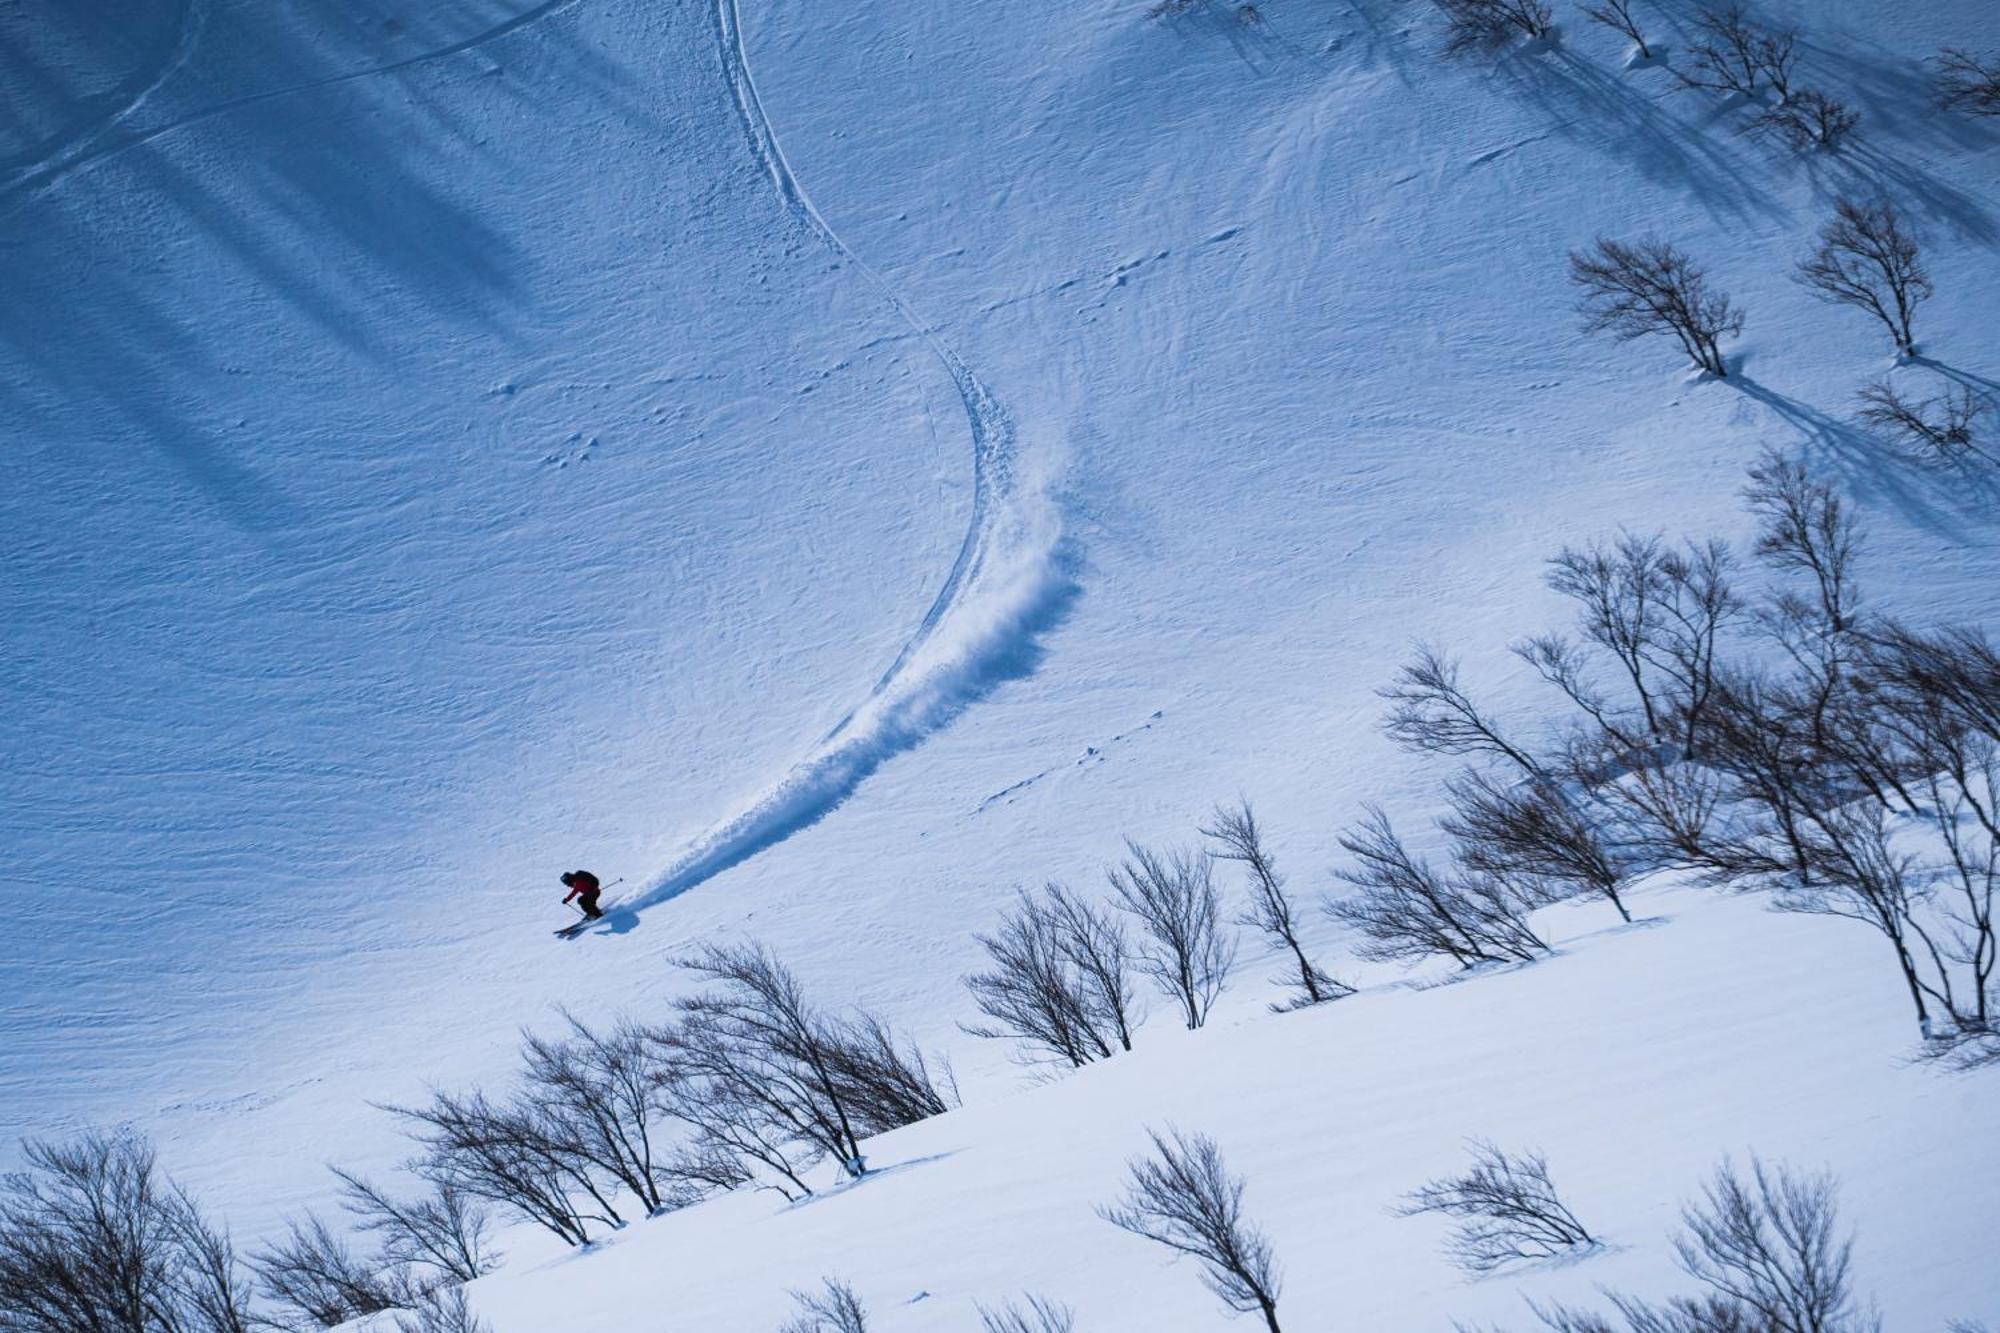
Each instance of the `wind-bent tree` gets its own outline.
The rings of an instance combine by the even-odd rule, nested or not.
[[[1519,887],[1492,875],[1473,873],[1443,874],[1409,852],[1380,808],[1369,806],[1362,827],[1340,838],[1341,845],[1356,861],[1335,873],[1357,891],[1326,904],[1328,914],[1363,937],[1354,952],[1371,961],[1417,960],[1443,954],[1467,969],[1483,963],[1530,962],[1550,951],[1527,921],[1527,913],[1540,903]]]
[[[1499,50],[1517,41],[1546,39],[1553,33],[1553,13],[1541,0],[1436,0],[1446,19],[1446,53],[1452,56]]]
[[[307,1214],[304,1220],[293,1219],[287,1223],[287,1236],[249,1256],[263,1297],[311,1327],[331,1328],[367,1315],[396,1308],[399,1294],[371,1262],[355,1254],[317,1215]]]
[[[1945,48],[1932,61],[1937,101],[1941,109],[1959,111],[1982,116],[2000,116],[2000,56],[1992,55],[1981,56],[1962,48]]]
[[[490,1216],[478,1201],[453,1186],[433,1184],[429,1193],[414,1199],[396,1198],[359,1175],[335,1168],[334,1174],[341,1183],[342,1204],[356,1219],[359,1230],[377,1237],[383,1262],[397,1268],[429,1268],[444,1282],[467,1283],[491,1271],[497,1262],[490,1245]]]
[[[1630,0],[1602,0],[1602,4],[1586,5],[1585,12],[1590,19],[1622,35],[1635,44],[1639,57],[1650,61],[1653,54],[1644,37],[1643,31],[1631,11]]]
[[[1672,336],[1698,368],[1720,379],[1729,374],[1719,347],[1721,338],[1741,333],[1744,318],[1725,294],[1712,289],[1702,268],[1669,243],[1651,238],[1629,243],[1601,236],[1590,250],[1570,253],[1570,281],[1583,293],[1579,305],[1588,332],[1609,332],[1620,342],[1655,335]]]
[[[1834,218],[1821,229],[1819,247],[1797,267],[1796,279],[1822,301],[1852,306],[1873,315],[1889,332],[1900,355],[1911,356],[1916,350],[1912,323],[1916,307],[1933,294],[1935,289],[1924,265],[1917,240],[1905,226],[1893,204],[1885,200],[1869,204],[1844,197],[1836,201]]]
[[[1189,1030],[1201,1027],[1224,987],[1235,960],[1236,942],[1224,934],[1220,896],[1214,885],[1211,860],[1205,853],[1180,848],[1161,855],[1128,840],[1129,860],[1106,871],[1118,905],[1140,925],[1144,937],[1136,952],[1136,968],[1176,1003]]]
[[[1132,952],[1120,923],[1059,884],[1050,883],[1039,899],[1025,893],[994,934],[976,936],[991,961],[989,969],[966,977],[966,984],[989,1023],[965,1029],[975,1036],[1016,1041],[1027,1061],[1065,1064],[1073,1068],[1130,1048],[1139,1017],[1131,993]]]
[[[1237,920],[1259,930],[1290,955],[1296,971],[1280,981],[1298,993],[1292,1005],[1272,1007],[1279,1009],[1315,1004],[1353,994],[1354,988],[1329,976],[1312,961],[1298,937],[1294,908],[1247,799],[1233,808],[1218,806],[1202,833],[1217,846],[1212,854],[1218,859],[1242,863],[1251,878],[1251,906]]]
[[[1939,397],[1920,399],[1906,396],[1886,379],[1865,386],[1858,395],[1862,405],[1857,414],[1862,421],[1895,437],[1902,444],[1928,459],[1948,463],[1965,461],[1970,455],[1985,453],[1978,446],[1979,424],[1993,409],[1992,401],[1965,385],[1949,386]]]
[[[1605,897],[1627,924],[1632,919],[1622,897],[1633,875],[1629,859],[1609,843],[1595,822],[1562,787],[1552,783],[1528,784],[1505,789],[1475,770],[1448,783],[1454,811],[1440,825],[1461,844],[1463,864],[1469,869],[1505,879],[1525,879],[1547,886],[1551,900],[1583,893]]]
[[[1471,1273],[1485,1273],[1512,1262],[1553,1258],[1596,1247],[1599,1243],[1559,1197],[1552,1182],[1545,1157],[1537,1151],[1511,1155],[1488,1141],[1472,1142],[1473,1168],[1461,1175],[1433,1180],[1411,1194],[1399,1211],[1404,1217],[1432,1213],[1454,1218],[1457,1224],[1445,1250],[1454,1263]]]
[[[780,1333],[867,1333],[868,1320],[865,1307],[851,1286],[835,1278],[824,1278],[821,1290],[814,1292],[792,1292],[797,1313],[782,1326]]]
[[[1830,153],[1838,151],[1859,124],[1860,115],[1844,102],[1817,89],[1803,88],[1752,117],[1743,127],[1746,133],[1766,132],[1776,134],[1795,152],[1817,150]]]
[[[1769,86],[1781,103],[1790,97],[1792,71],[1796,53],[1797,33],[1788,30],[1772,32],[1749,21],[1738,4],[1722,8],[1708,8],[1700,11],[1694,23],[1701,36],[1691,47],[1679,77],[1685,87],[1754,99]]]
[[[1412,659],[1401,667],[1395,681],[1377,694],[1394,705],[1383,727],[1389,736],[1408,751],[1456,756],[1480,754],[1504,757],[1533,779],[1543,776],[1542,767],[1528,751],[1507,737],[1480,709],[1460,685],[1457,664],[1435,646],[1419,644]]]
[[[246,1333],[259,1324],[252,1314],[249,1289],[227,1234],[207,1221],[192,1198],[159,1170],[152,1146],[136,1134],[91,1131],[68,1141],[28,1140],[22,1146],[23,1169],[0,1176],[0,1328],[9,1333]]]
[[[1196,1259],[1202,1265],[1204,1283],[1232,1312],[1261,1314],[1268,1333],[1281,1333],[1276,1312],[1281,1283],[1269,1239],[1243,1217],[1244,1181],[1229,1174],[1215,1142],[1209,1136],[1170,1130],[1165,1135],[1149,1130],[1154,1155],[1132,1161],[1126,1197],[1117,1205],[1099,1208],[1099,1215],[1111,1224]]]

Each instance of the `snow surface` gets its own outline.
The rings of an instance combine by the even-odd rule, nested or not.
[[[1274,1019],[1250,966],[1217,1030],[1176,1040],[1157,1019],[1136,1056],[1030,1093],[999,1051],[958,1034],[973,940],[1020,883],[1094,880],[1123,837],[1184,838],[1215,799],[1251,795],[1299,889],[1316,890],[1364,799],[1420,814],[1440,777],[1379,737],[1374,689],[1418,636],[1461,650],[1471,682],[1523,723],[1547,706],[1503,646],[1564,614],[1538,572],[1556,546],[1626,526],[1741,536],[1740,474],[1764,444],[1801,448],[1865,507],[1875,597],[1992,621],[1999,563],[1988,491],[1895,462],[1845,422],[1855,387],[1889,367],[1879,331],[1814,302],[1785,275],[1840,189],[1885,187],[1922,225],[1940,293],[1919,318],[1924,350],[1956,376],[1999,380],[2000,133],[1927,108],[1918,57],[1941,44],[1994,45],[1989,0],[1766,5],[1807,25],[1806,73],[1863,111],[1862,139],[1841,159],[1804,161],[1732,134],[1728,108],[1683,92],[1568,8],[1549,52],[1441,65],[1432,9],[1409,0],[1268,0],[1250,24],[1219,3],[1161,22],[1138,0],[1021,6],[485,0],[22,2],[0,8],[0,367],[4,882],[15,925],[0,944],[0,1137],[128,1118],[247,1236],[327,1190],[322,1161],[381,1168],[402,1150],[374,1101],[494,1075],[551,1007],[659,1009],[681,985],[666,959],[715,932],[754,930],[828,999],[866,1002],[955,1054],[970,1105],[878,1145],[908,1168],[798,1210],[746,1196],[636,1228],[597,1256],[589,1285],[520,1254],[474,1294],[501,1329],[771,1326],[790,1286],[843,1273],[896,1329],[965,1324],[970,1301],[1032,1285],[1077,1304],[1088,1328],[1208,1327],[1220,1318],[1196,1283],[1090,1216],[1149,1122],[1214,1132],[1251,1184],[1308,1327],[1419,1328],[1518,1310],[1514,1280],[1460,1283],[1425,1224],[1383,1212],[1476,1133],[1531,1137],[1622,1249],[1527,1284],[1582,1293],[1600,1281],[1669,1290],[1671,1209],[1724,1149],[1834,1166],[1892,1329],[2000,1312],[1990,1232],[1959,1209],[2000,1167],[1949,1153],[1952,1128],[1993,1123],[1994,1077],[1913,1070],[1894,982],[1859,931],[1675,895],[1659,928],[1577,938],[1545,967]],[[1691,381],[1665,347],[1583,339],[1560,276],[1567,247],[1654,230],[1701,257],[1751,314],[1734,383]],[[606,929],[563,945],[555,872],[578,863],[625,883]],[[1649,9],[1671,53],[1692,8]]]

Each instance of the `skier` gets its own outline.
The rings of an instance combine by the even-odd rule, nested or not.
[[[571,890],[564,900],[565,905],[577,899],[586,919],[593,920],[601,918],[603,914],[598,907],[598,900],[602,891],[598,878],[590,872],[583,870],[562,873],[560,881]]]

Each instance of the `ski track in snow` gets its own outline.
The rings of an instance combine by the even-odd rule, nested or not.
[[[722,64],[748,145],[788,209],[842,261],[859,271],[949,374],[966,413],[973,453],[973,495],[968,529],[951,569],[920,623],[865,698],[820,739],[811,752],[734,816],[700,836],[656,883],[624,909],[622,928],[629,928],[632,913],[659,904],[776,844],[828,814],[889,758],[920,743],[998,683],[1031,670],[1038,655],[1037,636],[1059,616],[1075,591],[1056,509],[1023,464],[1014,424],[998,400],[939,334],[882,275],[859,256],[821,214],[793,172],[762,104],[749,66],[737,0],[714,0],[715,31]]]

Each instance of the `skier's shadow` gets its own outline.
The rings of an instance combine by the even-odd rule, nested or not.
[[[606,909],[602,920],[591,933],[618,935],[627,934],[639,925],[639,913],[631,906],[615,906]]]

